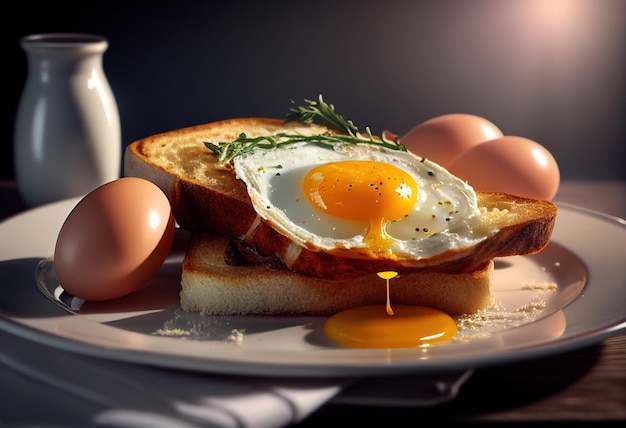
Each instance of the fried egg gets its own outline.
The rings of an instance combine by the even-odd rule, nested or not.
[[[437,164],[410,152],[391,149],[377,144],[357,144],[341,143],[326,145],[309,142],[303,142],[267,149],[257,148],[250,153],[236,157],[233,161],[236,176],[245,183],[253,205],[259,216],[271,223],[273,228],[303,247],[329,251],[344,249],[377,257],[421,259],[430,257],[448,250],[472,246],[486,237],[483,231],[479,233],[480,215],[476,194],[472,187]]]

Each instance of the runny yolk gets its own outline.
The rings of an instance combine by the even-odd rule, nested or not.
[[[385,226],[388,222],[400,219],[409,214],[416,201],[418,189],[417,184],[411,175],[399,168],[389,164],[373,161],[351,160],[324,164],[311,169],[305,176],[302,184],[304,193],[312,205],[319,210],[333,216],[344,219],[369,222],[369,228],[365,238],[376,251],[385,250],[390,239],[385,231]]]
[[[454,337],[458,331],[456,323],[450,316],[443,312],[432,308],[421,306],[393,305],[393,315],[389,315],[383,305],[368,305],[348,309],[334,315],[327,320],[324,325],[324,334],[334,342],[342,346],[352,348],[407,348],[428,346],[437,343],[448,341]]]
[[[457,334],[458,328],[455,322],[448,314],[432,308],[420,306],[395,305],[392,309],[389,296],[389,280],[398,274],[392,271],[378,272],[379,277],[386,280],[387,294],[386,308],[381,305],[370,305],[352,308],[339,312],[328,319],[324,325],[324,333],[329,339],[342,346],[352,348],[400,348],[425,347],[436,343],[448,341]]]

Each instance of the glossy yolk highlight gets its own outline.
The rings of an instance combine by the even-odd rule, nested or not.
[[[327,320],[324,326],[324,334],[334,342],[342,346],[352,348],[400,348],[423,347],[442,342],[448,341],[455,336],[458,330],[456,324],[452,318],[444,312],[431,308],[421,306],[393,305],[393,315],[389,315],[383,305],[368,305],[345,310],[334,315]]]
[[[372,161],[351,160],[324,164],[311,169],[305,176],[302,184],[304,193],[312,205],[319,210],[333,216],[344,219],[369,222],[369,228],[365,238],[375,250],[385,249],[390,238],[385,231],[385,226],[388,222],[400,219],[409,214],[416,201],[418,189],[416,181],[410,175],[401,169],[389,164]]]

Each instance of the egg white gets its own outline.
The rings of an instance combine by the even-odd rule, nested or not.
[[[252,153],[234,158],[233,164],[237,178],[244,181],[256,212],[279,232],[303,247],[325,250],[367,248],[368,244],[364,239],[369,227],[369,222],[342,219],[319,211],[310,204],[302,190],[302,179],[308,171],[318,165],[345,160],[367,160],[388,163],[404,170],[414,178],[418,186],[417,200],[408,216],[389,223],[385,229],[393,239],[386,251],[392,253],[393,257],[418,259],[427,258],[451,249],[467,248],[486,238],[483,228],[476,227],[480,224],[480,212],[475,191],[472,187],[437,164],[411,153],[390,149],[374,144],[336,144],[329,146],[308,142],[288,145],[271,149],[255,149]]]

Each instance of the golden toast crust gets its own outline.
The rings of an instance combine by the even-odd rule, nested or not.
[[[274,230],[270,224],[259,218],[253,208],[244,183],[236,178],[233,171],[220,167],[211,151],[203,145],[205,141],[231,141],[244,131],[249,135],[278,132],[283,126],[282,120],[262,118],[243,118],[210,123],[159,134],[134,142],[127,147],[124,162],[124,175],[143,177],[152,181],[162,189],[169,199],[178,224],[188,230],[225,234],[234,238],[230,249],[237,252],[241,263],[264,263],[302,273],[306,275],[333,280],[339,280],[386,270],[394,270],[406,273],[416,270],[446,273],[468,273],[480,268],[495,257],[537,253],[549,243],[557,213],[557,207],[550,202],[509,195],[477,191],[479,205],[499,230],[495,235],[468,249],[448,251],[428,259],[412,260],[390,260],[354,258],[314,249],[298,248],[298,255],[294,259],[292,241]]]

